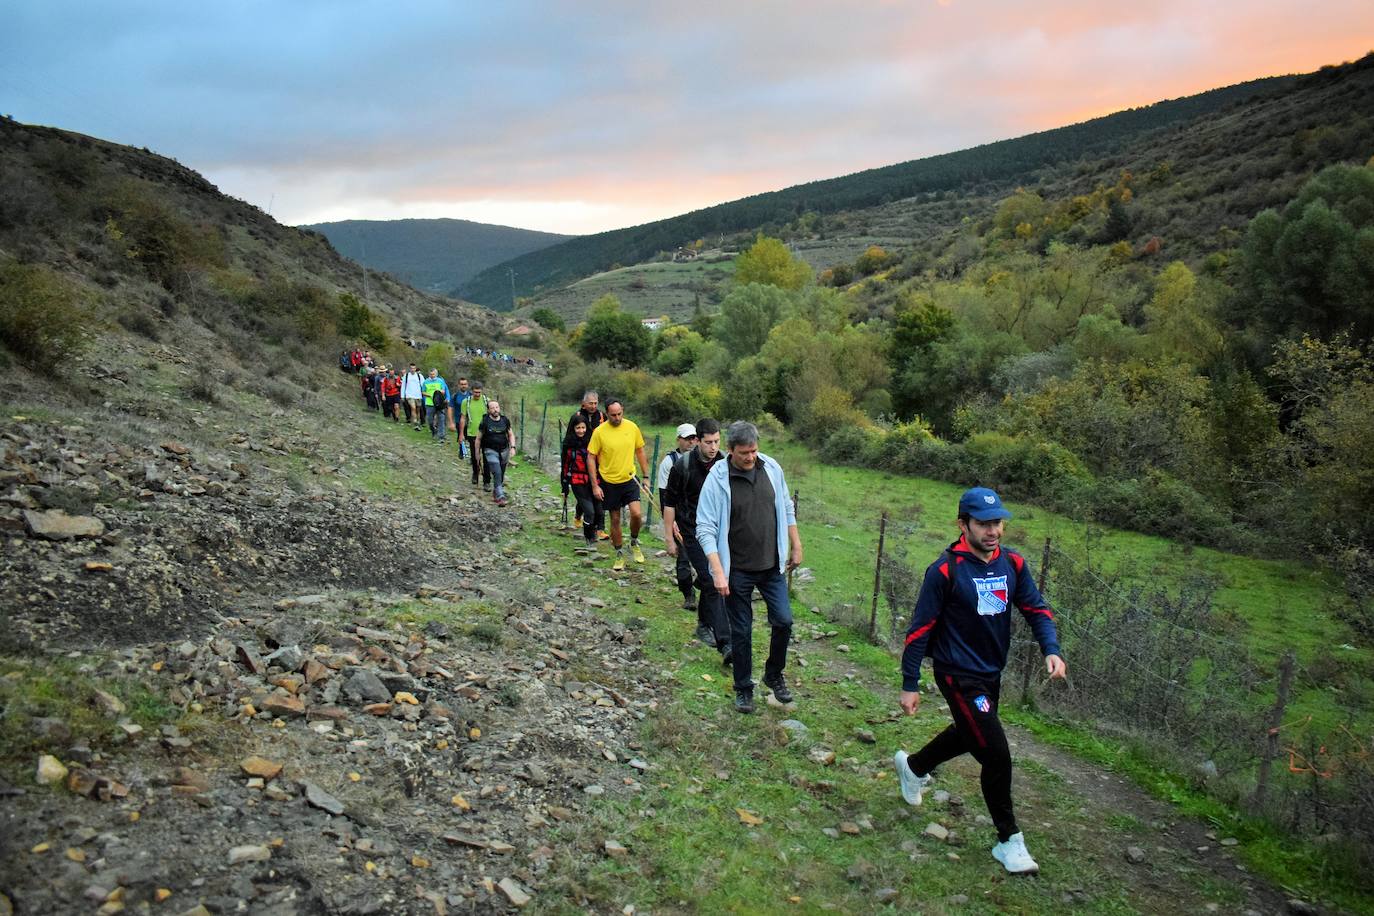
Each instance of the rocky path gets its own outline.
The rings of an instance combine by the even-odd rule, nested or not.
[[[683,674],[701,648],[690,643],[690,617],[676,610],[683,638],[648,643],[652,622],[676,608],[666,559],[614,581],[600,565],[574,560],[568,544],[530,536],[556,526],[557,496],[529,468],[517,469],[513,507],[499,511],[468,485],[452,451],[363,414],[321,440],[291,411],[256,419],[208,410],[175,429],[125,417],[13,416],[0,422],[0,524],[8,541],[1,560],[0,913],[416,913],[611,910],[575,890],[602,863],[653,870],[617,839],[583,829],[619,810],[653,811],[670,785],[657,775],[665,749],[645,743],[651,723],[717,761],[774,726],[725,713],[725,683]],[[1309,912],[1237,865],[1227,841],[1129,785],[1017,732],[1018,795],[1036,832],[1063,832],[1055,847],[1089,859],[1128,908],[1145,912]],[[898,845],[915,863],[980,826],[974,769],[958,762],[928,809],[892,814],[889,753],[873,735],[893,723],[846,701],[840,727],[866,749],[843,764],[878,786],[833,833],[912,829]],[[799,614],[797,708],[785,712],[804,728],[831,684],[886,708],[890,683],[843,650],[818,614]],[[1093,894],[1064,886],[1057,905],[1098,910]],[[979,907],[976,887],[929,908]],[[882,887],[869,898],[873,912],[901,904]],[[689,899],[659,901],[658,911],[695,911]],[[813,765],[839,766],[823,746]]]

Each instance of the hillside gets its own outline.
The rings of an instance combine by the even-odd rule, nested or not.
[[[775,228],[811,212],[821,216],[875,207],[925,194],[947,199],[970,194],[997,194],[1021,184],[1036,183],[1043,171],[1089,167],[1116,154],[1123,146],[1143,136],[1241,104],[1255,97],[1284,92],[1298,81],[1291,77],[1275,77],[1218,89],[1027,136],[770,192],[644,225],[580,237],[484,271],[456,291],[468,300],[499,308],[509,296],[508,267],[516,272],[516,295],[526,295],[553,288],[616,265],[634,264],[693,241]]]
[[[454,289],[485,269],[513,258],[567,240],[571,236],[479,223],[458,219],[400,219],[396,220],[351,220],[307,225],[300,227],[321,233],[343,255],[376,271],[383,271],[419,289],[442,294]]]
[[[266,346],[287,347],[299,364],[304,347],[335,343],[342,293],[357,297],[394,332],[393,339],[494,341],[509,323],[489,311],[422,292],[388,277],[374,277],[365,285],[362,267],[340,255],[321,234],[281,225],[258,208],[226,196],[192,169],[156,154],[57,129],[0,122],[0,263],[14,263],[33,282],[63,288],[65,300],[82,303],[98,325],[116,323],[149,339],[232,350],[221,362],[264,367]],[[306,367],[292,365],[270,371],[300,372]]]

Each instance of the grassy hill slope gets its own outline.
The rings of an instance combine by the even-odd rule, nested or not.
[[[1034,180],[1037,170],[1108,157],[1132,139],[1292,85],[1294,78],[1282,77],[1248,82],[1018,138],[757,195],[661,221],[574,239],[484,271],[459,289],[464,298],[498,308],[509,290],[508,267],[515,270],[517,294],[524,295],[567,283],[617,264],[632,264],[700,238],[711,238],[785,223],[808,212],[824,215],[882,205],[921,194],[952,192],[988,187],[1007,188]]]
[[[486,268],[519,256],[569,239],[567,235],[485,224],[459,219],[400,219],[396,220],[352,220],[306,225],[302,227],[323,234],[340,253],[374,270],[383,271],[422,290],[442,294],[455,288]]]

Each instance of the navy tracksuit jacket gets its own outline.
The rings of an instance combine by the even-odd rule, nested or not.
[[[996,681],[1005,667],[1010,644],[1011,610],[1014,606],[1026,619],[1045,655],[1062,655],[1051,610],[1039,592],[1023,557],[1001,547],[986,564],[977,557],[962,536],[926,571],[906,639],[902,662],[903,690],[914,691],[918,688],[922,658],[928,653],[938,671]]]

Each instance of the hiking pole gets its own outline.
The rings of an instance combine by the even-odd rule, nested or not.
[[[569,528],[568,521],[568,492],[563,492],[562,513],[562,517],[561,530],[566,530]]]

